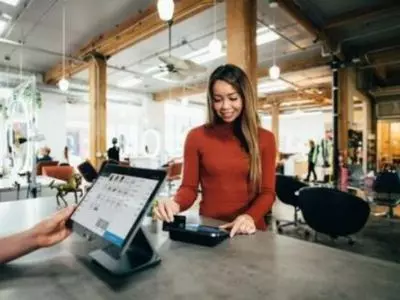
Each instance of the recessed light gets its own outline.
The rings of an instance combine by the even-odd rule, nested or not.
[[[12,19],[12,16],[6,13],[2,13],[2,15],[0,15],[4,18],[2,19],[8,20],[8,21]]]
[[[0,0],[0,2],[13,6],[17,6],[18,5],[20,0]]]

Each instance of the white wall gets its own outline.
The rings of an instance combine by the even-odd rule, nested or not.
[[[46,140],[38,144],[38,148],[45,145],[51,148],[51,155],[54,159],[59,160],[63,158],[63,150],[66,144],[66,96],[54,93],[42,92],[42,106],[38,112],[38,119],[37,121],[39,132],[44,134]]]

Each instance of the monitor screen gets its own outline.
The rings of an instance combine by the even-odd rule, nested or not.
[[[100,175],[96,183],[90,190],[77,208],[71,219],[85,227],[115,245],[121,247],[134,223],[141,213],[156,187],[159,182],[158,179],[143,178],[124,174],[109,173]]]

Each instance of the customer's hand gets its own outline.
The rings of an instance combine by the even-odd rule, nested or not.
[[[256,231],[256,227],[253,219],[250,215],[246,214],[242,214],[244,215],[239,215],[234,221],[220,226],[220,228],[225,229],[230,229],[230,237],[232,237],[236,234],[254,234]]]
[[[76,206],[70,206],[61,210],[52,216],[42,221],[33,227],[30,231],[30,233],[35,242],[37,248],[48,247],[56,244],[62,241],[70,235],[71,231],[65,225],[67,220],[73,212]]]
[[[178,203],[172,199],[167,199],[169,200],[157,202],[159,203],[154,208],[154,213],[157,219],[168,222],[173,222],[174,218],[174,215],[178,214],[180,211],[180,207]]]

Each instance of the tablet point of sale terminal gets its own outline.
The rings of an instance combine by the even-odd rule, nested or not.
[[[95,239],[100,240],[105,247],[94,251],[89,254],[93,261],[115,275],[124,275],[141,270],[159,263],[160,259],[150,243],[141,227],[142,220],[145,215],[164,180],[166,175],[165,170],[159,170],[123,167],[111,164],[105,166],[93,186],[81,201],[68,221],[67,226],[89,241]]]

